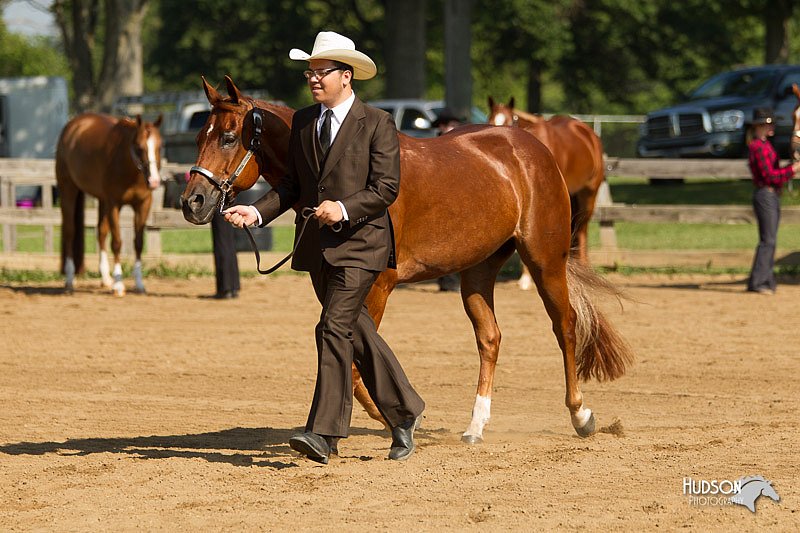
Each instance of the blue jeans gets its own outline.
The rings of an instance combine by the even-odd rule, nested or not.
[[[758,223],[759,233],[759,243],[756,249],[750,276],[748,282],[748,290],[755,291],[761,289],[768,289],[775,290],[776,284],[774,273],[774,259],[776,247],[776,239],[780,216],[780,197],[773,189],[765,187],[754,190],[752,201]]]

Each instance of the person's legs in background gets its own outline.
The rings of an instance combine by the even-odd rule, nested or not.
[[[214,297],[220,299],[236,298],[240,289],[239,271],[235,243],[235,229],[232,225],[225,221],[224,217],[217,212],[213,217],[211,223],[215,271],[216,283],[216,292]]]

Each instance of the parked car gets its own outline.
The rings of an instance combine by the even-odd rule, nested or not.
[[[445,106],[444,102],[440,100],[402,99],[388,99],[368,102],[369,104],[389,112],[394,117],[398,130],[408,135],[416,137],[432,137],[436,135],[436,131],[432,127],[432,123]],[[488,116],[476,107],[473,106],[469,122],[474,123],[486,123]]]
[[[745,137],[746,125],[756,107],[770,107],[775,111],[776,127],[773,143],[781,157],[788,157],[793,124],[792,113],[798,102],[792,91],[792,83],[800,84],[800,65],[768,65],[759,67],[739,69],[718,74],[703,83],[679,104],[648,113],[646,122],[642,125],[636,151],[640,157],[744,157],[747,152]]]

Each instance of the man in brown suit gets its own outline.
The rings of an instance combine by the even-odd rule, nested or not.
[[[226,219],[237,227],[256,224],[263,226],[297,203],[301,209],[314,208],[314,217],[300,239],[303,216],[296,217],[296,248],[291,268],[309,272],[323,311],[316,329],[319,374],[305,432],[291,437],[289,446],[313,460],[326,464],[331,452],[338,453],[338,440],[348,436],[352,405],[352,362],[356,365],[373,400],[393,430],[389,459],[406,460],[414,451],[414,427],[424,408],[424,402],[411,386],[394,354],[378,333],[364,303],[375,280],[393,258],[393,238],[387,208],[396,199],[400,184],[399,148],[396,128],[390,115],[361,102],[352,91],[352,79],[370,79],[377,71],[371,59],[355,49],[353,41],[333,32],[319,32],[311,54],[293,48],[290,58],[309,62],[309,70],[304,71],[315,105],[299,110],[293,118],[290,140],[288,173],[279,184],[251,206],[235,206],[226,210]]]

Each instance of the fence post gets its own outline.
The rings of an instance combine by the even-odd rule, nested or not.
[[[599,223],[599,233],[601,250],[617,250],[617,242],[614,224],[614,220],[605,220],[601,219]],[[613,202],[608,182],[604,180],[601,184],[598,192],[595,205],[598,207],[612,206]]]

